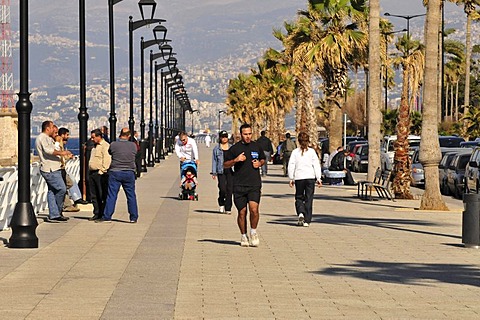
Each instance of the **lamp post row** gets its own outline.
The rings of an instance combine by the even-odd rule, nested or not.
[[[18,199],[11,221],[12,234],[9,240],[9,248],[38,248],[38,238],[35,230],[38,225],[31,201],[30,174],[30,143],[31,113],[33,108],[28,90],[29,75],[28,70],[29,66],[28,51],[28,0],[22,0],[19,4],[19,35],[20,85],[16,109],[18,117]],[[85,180],[85,160],[83,146],[87,140],[88,113],[86,103],[85,22],[85,0],[79,0],[79,31],[80,81],[80,105],[78,117],[79,123],[80,149],[80,162],[81,178]],[[153,19],[156,4],[155,0],[139,0],[138,4],[143,19],[135,22],[130,15],[129,23],[130,112],[129,125],[132,132],[134,127],[133,108],[133,31],[148,24],[165,22],[165,19]],[[110,140],[115,141],[116,126],[115,97],[114,55],[113,6],[123,0],[108,0],[109,18],[109,51],[110,73]],[[165,43],[166,28],[162,26],[157,26],[155,31],[164,32],[163,38],[148,43],[156,44]],[[150,102],[150,112],[149,135],[153,138],[153,122],[152,102]],[[151,19],[145,19],[144,7],[151,7]],[[156,106],[156,130],[158,126],[158,110]],[[161,120],[169,115],[161,112]],[[182,103],[182,107],[187,106],[191,109],[189,104]],[[173,65],[169,63],[161,67]],[[152,92],[149,97],[152,101]],[[166,101],[162,96],[162,102]]]

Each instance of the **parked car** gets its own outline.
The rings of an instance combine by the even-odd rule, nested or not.
[[[392,170],[393,166],[393,162],[395,150],[394,149],[394,144],[397,139],[397,135],[392,135],[390,136],[385,136],[383,140],[381,145],[380,156],[381,166],[382,170]],[[419,146],[421,140],[420,136],[413,135],[409,135],[408,138],[409,144],[412,149],[409,151],[410,155],[413,155],[413,148]]]
[[[347,144],[347,148],[346,149],[349,153],[346,158],[347,169],[348,168],[352,170],[353,170],[352,165],[357,149],[358,151],[358,146],[363,145],[361,144],[365,144],[368,142],[365,140],[355,140],[357,141],[353,141]]]
[[[465,141],[460,143],[460,147],[465,148],[470,148],[474,149],[476,147],[480,145],[480,141]]]
[[[465,178],[465,192],[470,193],[479,193],[480,185],[480,175],[479,171],[480,165],[480,147],[476,147],[473,151],[466,167]]]
[[[452,148],[455,147],[460,147],[460,144],[465,141],[463,137],[455,136],[439,136],[439,141],[440,147],[448,147]]]
[[[362,144],[357,146],[357,149],[352,164],[352,170],[355,172],[367,172],[368,168],[368,151],[369,149],[368,144]]]
[[[464,191],[464,182],[465,170],[466,166],[469,161],[471,154],[470,150],[463,153],[463,152],[456,154],[447,169],[447,185],[450,193],[456,198],[461,199]]]
[[[443,156],[440,162],[438,167],[439,169],[439,184],[441,193],[445,195],[449,195],[450,193],[447,182],[447,171],[454,157],[458,152],[459,151],[454,151],[450,152],[446,152]]]
[[[423,166],[420,162],[419,158],[420,154],[419,147],[415,147],[414,152],[411,158],[412,162],[411,169],[412,167],[412,186],[419,187],[423,187],[425,183],[424,172]],[[466,150],[463,148],[451,148],[443,147],[440,148],[442,157],[448,152],[455,154],[458,152],[462,152]],[[443,165],[440,161],[439,168]],[[440,183],[442,180],[440,178]]]

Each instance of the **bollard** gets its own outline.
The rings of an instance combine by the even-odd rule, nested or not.
[[[464,208],[462,220],[462,242],[466,248],[474,248],[478,249],[480,246],[480,194],[464,194],[463,202],[464,204]]]

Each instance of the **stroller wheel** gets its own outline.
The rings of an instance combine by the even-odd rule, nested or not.
[[[195,201],[198,201],[198,194],[195,194],[194,198],[195,196]]]

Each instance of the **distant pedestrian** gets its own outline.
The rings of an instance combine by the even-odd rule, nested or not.
[[[207,134],[205,138],[205,143],[207,148],[209,148],[211,143],[211,138],[209,134]]]
[[[293,142],[291,138],[291,134],[287,132],[285,141],[282,144],[281,151],[281,155],[283,166],[283,173],[285,177],[288,175],[288,165],[290,157],[292,152],[296,147],[295,142]]]
[[[234,203],[238,211],[237,221],[241,234],[241,246],[246,247],[250,246],[257,247],[259,244],[259,238],[257,232],[257,228],[259,220],[259,207],[262,183],[260,175],[260,167],[265,163],[265,155],[262,149],[256,142],[251,140],[252,136],[252,127],[248,124],[244,124],[240,127],[241,141],[233,145],[225,155],[224,169],[234,167],[233,184]],[[251,228],[250,235],[250,242],[247,236],[247,204],[250,215],[250,224]]]
[[[213,179],[217,179],[219,193],[218,198],[219,212],[222,213],[231,214],[232,205],[233,183],[233,172],[231,168],[224,168],[224,157],[231,145],[229,143],[228,133],[225,131],[219,131],[219,138],[220,140],[218,145],[214,147],[212,157],[212,170],[211,174]]]
[[[88,220],[96,220],[102,218],[106,203],[108,188],[108,172],[111,162],[111,156],[109,153],[110,144],[103,138],[103,135],[100,129],[91,130],[91,137],[95,145],[91,152],[89,164],[89,181],[90,185],[91,199],[93,206],[93,216]]]
[[[110,139],[108,135],[108,128],[107,126],[103,126],[99,129],[101,130],[102,138],[108,143],[110,143]]]
[[[273,153],[273,149],[271,140],[267,137],[266,136],[266,131],[261,131],[261,136],[257,141],[258,145],[262,148],[265,154],[266,159],[264,164],[261,168],[261,175],[265,177],[268,173],[268,161],[270,160]]]
[[[126,197],[130,223],[136,223],[138,219],[138,209],[135,191],[135,157],[137,152],[137,148],[134,142],[130,141],[131,135],[129,128],[122,128],[119,139],[111,143],[109,148],[109,152],[112,158],[111,164],[108,173],[109,173],[108,184],[108,191],[105,208],[102,219],[95,220],[95,222],[111,222],[112,216],[114,213],[119,190],[121,185],[125,193]]]
[[[71,158],[73,157],[72,152],[65,150],[61,151],[55,149],[55,143],[53,137],[55,133],[53,121],[44,121],[42,124],[42,131],[36,139],[35,146],[39,156],[41,165],[40,172],[47,184],[48,191],[47,194],[47,199],[49,210],[48,222],[65,222],[69,219],[63,216],[62,214],[64,199],[66,192],[66,185],[62,176],[61,167],[62,163],[60,157]]]
[[[292,188],[295,184],[295,206],[298,219],[298,225],[301,226],[308,227],[312,220],[313,204],[313,199],[315,184],[321,187],[321,170],[320,161],[315,150],[309,147],[309,136],[304,132],[300,132],[298,136],[298,141],[300,146],[293,151],[290,157],[288,167],[288,175],[290,180],[289,184]]]

